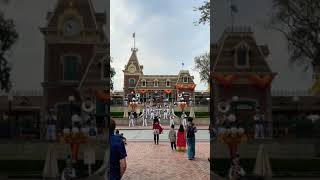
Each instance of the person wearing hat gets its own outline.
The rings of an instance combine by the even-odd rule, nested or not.
[[[47,117],[47,131],[46,136],[47,134],[47,140],[51,141],[55,141],[56,139],[56,126],[57,118],[55,114],[54,109],[50,109]]]
[[[188,117],[187,131],[187,155],[189,160],[194,160],[195,156],[195,134],[197,131],[197,129],[193,123],[193,119],[192,117]]]

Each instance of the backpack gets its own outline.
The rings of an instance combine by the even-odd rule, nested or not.
[[[194,137],[195,136],[194,127],[190,126],[188,126],[187,131],[187,137],[190,138]]]

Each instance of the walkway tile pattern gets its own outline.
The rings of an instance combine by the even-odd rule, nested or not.
[[[186,152],[185,153],[172,151],[169,142],[160,142],[159,145],[155,145],[151,142],[129,142],[126,148],[128,156],[127,159],[127,170],[124,175],[123,180],[210,180],[210,166],[208,160],[210,152],[210,143],[198,142],[196,144],[196,159],[193,161],[188,160]]]

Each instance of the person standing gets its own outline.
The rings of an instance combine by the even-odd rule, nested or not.
[[[154,119],[155,117],[155,115],[154,108],[151,108],[150,113],[150,119]]]
[[[146,126],[147,128],[147,115],[145,111],[144,112],[142,115],[142,122],[143,120],[142,126]]]
[[[181,116],[181,123],[184,127],[185,129],[187,126],[187,116],[184,111]]]
[[[188,158],[190,160],[194,160],[195,156],[195,133],[197,132],[197,128],[195,126],[192,121],[193,121],[193,118],[192,117],[188,117],[187,132],[187,150],[188,154],[187,152]]]
[[[47,140],[51,141],[55,141],[56,139],[56,124],[57,118],[54,112],[54,109],[50,109],[49,112],[47,119]]]
[[[177,134],[177,150],[179,151],[183,151],[183,153],[186,149],[186,135],[185,130],[182,124],[181,123],[178,131]]]
[[[173,125],[174,125],[174,115],[170,115],[170,126]]]
[[[109,173],[106,174],[109,174],[108,180],[121,180],[126,170],[127,166],[126,159],[127,155],[124,142],[120,136],[116,136],[114,133],[116,126],[116,125],[115,121],[111,119],[110,122],[110,132],[109,136],[110,152],[110,160]]]
[[[134,127],[134,116],[133,112],[131,112],[129,118],[129,127]]]
[[[169,132],[168,137],[170,141],[171,145],[171,149],[173,150],[177,150],[176,145],[176,133],[174,129],[174,125],[171,125],[171,128]]]
[[[157,117],[156,119],[155,117],[153,125],[154,142],[155,144],[159,144],[159,134],[161,134],[163,129],[162,128]]]

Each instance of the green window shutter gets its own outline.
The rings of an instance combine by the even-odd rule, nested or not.
[[[78,70],[77,72],[78,66],[78,58],[75,56],[65,56],[64,61],[64,80],[77,80],[77,78]]]

